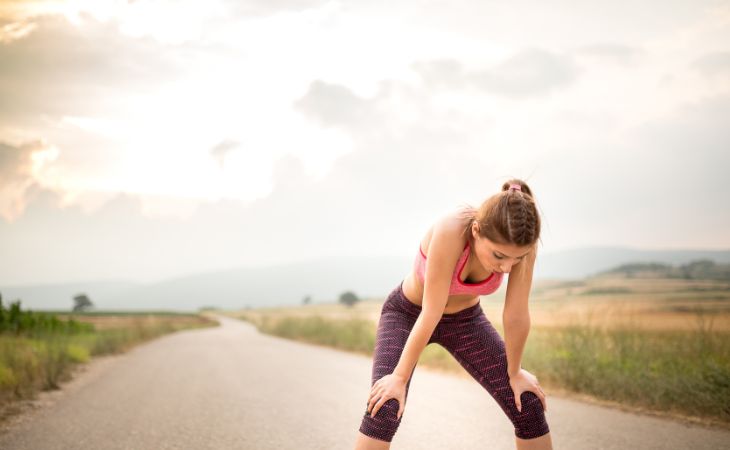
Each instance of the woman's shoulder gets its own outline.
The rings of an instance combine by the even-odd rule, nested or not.
[[[470,223],[476,216],[477,210],[470,205],[460,205],[451,211],[449,216],[451,217],[460,224]]]
[[[460,206],[449,211],[440,218],[436,223],[446,232],[450,234],[462,235],[465,228],[475,219],[476,210],[468,205],[466,206]]]
[[[431,242],[434,236],[446,242],[449,247],[453,247],[454,251],[461,252],[466,244],[467,238],[466,227],[473,219],[475,210],[463,207],[459,207],[449,211],[438,218],[435,222],[429,229],[421,241],[421,247],[426,255],[428,255],[428,250]]]

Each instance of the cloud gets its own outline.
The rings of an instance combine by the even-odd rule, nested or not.
[[[690,67],[697,70],[704,75],[708,77],[724,77],[726,81],[730,80],[730,51],[722,51],[720,52],[715,52],[707,53],[696,59],[690,64]]]
[[[240,143],[234,140],[224,139],[213,147],[210,151],[210,156],[218,163],[221,170],[224,166],[226,156],[240,146]]]
[[[0,23],[0,44],[6,44],[24,37],[35,29],[36,25],[35,23],[23,21],[22,20],[17,22],[11,22],[3,24]]]
[[[399,135],[403,138],[411,127],[442,128],[454,124],[461,127],[464,123],[459,124],[459,112],[447,111],[442,117],[440,112],[428,103],[431,93],[418,86],[414,87],[408,83],[397,80],[386,79],[378,81],[376,92],[369,97],[358,96],[348,87],[340,84],[328,83],[318,80],[311,83],[306,93],[293,104],[294,109],[315,120],[323,126],[338,127],[346,131],[363,145],[373,145],[374,141],[389,140]]]
[[[166,47],[149,38],[131,38],[120,34],[117,25],[112,21],[103,23],[87,17],[80,25],[74,25],[61,16],[39,16],[34,21],[35,28],[22,37],[0,45],[0,99],[0,117],[15,121],[22,117],[35,117],[42,116],[59,117],[65,115],[83,116],[98,113],[104,114],[122,108],[126,101],[121,92],[129,94],[142,94],[152,92],[164,82],[168,82],[179,76],[174,59],[176,55],[176,48]]]
[[[603,43],[598,43],[581,47],[576,50],[575,55],[582,57],[588,57],[611,63],[615,63],[624,66],[633,66],[641,62],[646,56],[646,52],[640,48],[621,44]]]
[[[353,151],[337,159],[328,175],[321,183],[314,186],[311,195],[316,199],[331,198],[358,205],[362,209],[382,212],[367,218],[369,224],[378,223],[380,227],[387,227],[387,220],[405,205],[401,202],[408,198],[411,207],[422,206],[424,210],[448,208],[462,200],[465,192],[480,192],[492,177],[495,187],[499,185],[493,168],[487,167],[481,154],[490,151],[479,148],[480,141],[471,139],[474,134],[474,122],[478,122],[480,133],[490,121],[482,115],[476,120],[451,109],[443,110],[429,101],[430,92],[396,80],[381,80],[376,91],[371,97],[360,97],[346,86],[318,81],[311,83],[305,95],[294,103],[297,109],[325,126],[333,126],[345,129],[353,139]],[[358,208],[346,206],[340,208],[341,214],[354,223],[363,222]],[[435,184],[443,188],[423,196],[423,186],[431,186]],[[316,210],[321,208],[322,202],[316,200],[309,205]]]
[[[418,73],[429,87],[440,88],[459,88],[464,87],[468,76],[465,72],[464,68],[458,60],[452,59],[440,59],[442,60],[421,61],[417,61],[411,64],[411,68]]]
[[[30,178],[32,169],[32,156],[34,152],[43,149],[43,144],[39,141],[22,144],[19,146],[14,146],[7,143],[0,142],[0,189],[9,185],[18,183]]]
[[[648,169],[654,171],[660,185],[665,186],[672,195],[664,198],[671,199],[670,203],[682,202],[685,212],[690,209],[702,214],[718,209],[719,198],[726,198],[730,193],[726,180],[726,168],[730,166],[730,154],[727,150],[727,146],[730,141],[730,129],[727,125],[727,117],[730,117],[730,95],[726,95],[704,98],[697,101],[685,103],[682,107],[663,118],[652,120],[637,127],[633,133],[638,147],[652,148],[654,157]],[[730,220],[730,210],[725,208],[727,219]]]
[[[575,146],[565,156],[553,158],[549,168],[541,174],[549,188],[543,197],[550,202],[544,206],[549,213],[555,238],[578,245],[591,245],[598,242],[643,247],[677,248],[690,245],[711,248],[727,247],[730,237],[727,225],[730,221],[730,209],[724,206],[730,190],[727,183],[726,168],[730,166],[730,155],[727,151],[727,144],[730,140],[730,131],[725,122],[730,113],[730,96],[726,95],[687,103],[676,110],[628,129],[615,144],[601,138],[585,145]],[[571,183],[561,185],[567,175]]]
[[[545,95],[555,90],[569,86],[578,78],[579,70],[569,55],[564,55],[537,48],[528,48],[520,51],[495,66],[480,70],[466,70],[459,61],[452,59],[417,61],[411,65],[429,87],[441,87],[454,89],[474,87],[492,94],[518,99]]]
[[[338,255],[385,255],[412,254],[419,238],[412,231],[422,229],[435,211],[443,211],[473,200],[472,194],[495,192],[502,180],[479,158],[467,136],[455,125],[461,122],[460,117],[445,116],[425,103],[420,103],[406,85],[384,81],[375,95],[366,98],[357,96],[345,86],[323,83],[309,94],[315,97],[320,94],[346,104],[357,104],[371,120],[391,126],[362,125],[357,114],[345,120],[328,106],[323,113],[316,109],[323,104],[311,99],[309,114],[329,120],[351,132],[355,145],[353,152],[338,157],[324,178],[313,180],[305,174],[303,162],[289,154],[274,161],[273,189],[269,195],[248,203],[231,200],[204,202],[185,220],[143,216],[137,195],[120,195],[90,215],[79,210],[33,201],[23,216],[13,224],[0,224],[0,246],[11,245],[19,259],[15,263],[30,264],[29,252],[39,248],[51,256],[36,263],[33,274],[0,260],[0,272],[15,280],[27,280],[32,276],[41,281],[86,278],[125,278],[149,280],[198,271],[240,266],[258,266]],[[398,111],[380,116],[374,112],[392,110],[395,102],[405,100],[408,107],[417,111],[417,120],[400,120]],[[50,222],[54,224],[51,236],[43,235]],[[230,142],[222,141],[220,149],[230,148]],[[22,236],[42,236],[34,241]]]
[[[275,161],[273,169],[274,191],[280,191],[289,192],[300,191],[308,187],[309,180],[305,172],[305,168],[301,159],[293,155],[285,155]]]
[[[44,153],[49,150],[45,143],[41,141],[30,141],[17,146],[0,141],[0,216],[9,222],[17,219],[24,212],[29,201],[44,193],[44,189],[36,182],[33,168],[43,161],[36,161],[36,156]]]
[[[228,0],[227,3],[230,11],[238,17],[254,16],[265,16],[283,12],[298,12],[318,7],[327,4],[328,0],[246,0],[242,1],[234,0]]]
[[[495,67],[487,70],[472,73],[470,77],[472,82],[483,89],[493,93],[519,99],[529,97],[545,95],[557,89],[565,87],[571,84],[577,79],[578,69],[573,62],[572,57],[534,48],[530,48],[521,51]]]
[[[322,124],[328,126],[363,124],[373,120],[372,103],[355,95],[352,90],[342,85],[329,83],[319,80],[312,82],[304,96],[293,103],[295,109],[318,120]]]
[[[125,278],[151,280],[187,273],[241,266],[256,266],[336,255],[411,255],[420,236],[418,230],[426,231],[436,212],[445,211],[464,201],[475,203],[495,192],[504,179],[499,160],[505,156],[494,149],[480,149],[490,157],[490,164],[477,157],[473,143],[455,125],[461,118],[448,118],[420,103],[420,120],[412,123],[401,122],[377,135],[354,127],[355,150],[335,160],[331,171],[318,182],[305,176],[301,161],[292,155],[281,158],[274,164],[274,189],[269,196],[247,204],[232,200],[202,203],[188,221],[144,217],[138,196],[121,194],[93,214],[85,214],[77,208],[60,208],[52,191],[38,191],[24,215],[11,225],[0,222],[0,247],[15,255],[12,262],[0,260],[0,271],[10,279],[36,281],[88,278]],[[580,147],[574,155],[550,161],[553,172],[541,171],[534,182],[524,173],[508,173],[526,179],[534,188],[547,216],[546,231],[579,245],[605,241],[627,245],[693,245],[713,239],[728,242],[724,226],[730,218],[721,203],[728,193],[723,171],[730,163],[723,150],[730,137],[722,119],[730,114],[730,97],[691,103],[666,117],[644,124],[625,137],[627,149],[614,149],[601,140],[592,147]],[[377,100],[384,109],[401,88],[393,85],[370,98],[358,98],[367,105]],[[27,157],[6,157],[2,161],[15,161],[15,167],[27,166]],[[22,267],[32,267],[35,280]],[[42,247],[44,258],[36,258]]]

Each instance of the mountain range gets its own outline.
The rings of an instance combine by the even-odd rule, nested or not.
[[[153,283],[139,283],[120,280],[96,280],[62,283],[7,286],[0,284],[0,292],[5,305],[20,298],[22,309],[68,311],[73,307],[73,295],[86,293],[98,310],[150,310],[195,311],[202,307],[215,307],[223,309],[240,309],[248,307],[283,306],[301,305],[304,298],[310,296],[312,304],[334,302],[343,291],[353,291],[360,299],[383,298],[402,281],[409,271],[413,260],[409,258],[387,257],[342,257],[260,267],[247,267],[187,275],[163,280]],[[645,250],[616,247],[591,247],[551,252],[539,253],[534,276],[534,281],[579,279],[597,274],[625,264],[652,263],[679,265],[702,259],[723,263],[730,263],[730,250]]]

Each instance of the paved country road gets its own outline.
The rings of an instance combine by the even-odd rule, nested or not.
[[[221,327],[177,332],[139,346],[122,355],[93,361],[46,406],[30,413],[0,435],[0,449],[6,450],[217,449],[352,449],[369,392],[371,361],[368,357],[259,334],[251,324],[220,316]],[[513,428],[492,398],[475,381],[419,367],[415,370],[401,426],[393,441],[393,450],[426,450],[514,449]],[[686,425],[674,420],[649,417],[553,396],[548,391],[548,418],[555,448],[569,450],[606,449],[730,449],[730,431]]]

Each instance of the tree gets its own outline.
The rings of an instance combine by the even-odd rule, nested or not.
[[[303,298],[302,303],[305,305],[307,305],[311,303],[311,296],[308,295]]]
[[[2,301],[2,295],[0,292],[0,332],[4,329],[6,321],[6,317],[7,315],[3,306]]]
[[[92,307],[93,307],[93,304],[86,294],[82,293],[73,297],[74,303],[73,311],[78,312],[83,311]]]
[[[359,299],[354,292],[350,291],[346,291],[341,294],[339,298],[339,302],[349,307],[352,307],[355,303],[359,301]]]

